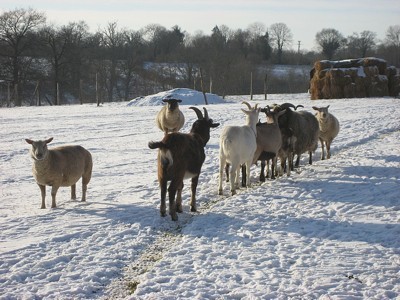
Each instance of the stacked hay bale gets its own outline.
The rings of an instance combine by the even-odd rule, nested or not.
[[[338,61],[332,61],[324,60],[315,62],[313,70],[310,73],[310,91],[312,100],[319,99],[352,98],[391,96],[395,97],[399,95],[400,89],[400,76],[395,67],[387,67],[386,60],[375,58],[361,58],[359,59],[353,59]]]

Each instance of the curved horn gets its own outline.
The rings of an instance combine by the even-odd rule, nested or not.
[[[254,109],[257,109],[258,105],[258,103],[256,103]]]
[[[304,106],[302,105],[298,105],[295,107],[295,111],[296,110],[299,108],[304,108]]]
[[[251,105],[246,101],[242,101],[242,104],[244,104],[250,109],[251,109]]]
[[[296,108],[293,104],[289,103],[284,103],[280,105],[281,109],[284,110],[291,107],[292,108],[296,110]]]
[[[194,110],[199,120],[202,120],[203,118],[202,112],[196,107],[190,107],[188,108]]]
[[[204,113],[204,118],[205,120],[209,120],[208,112],[205,107],[203,107]]]

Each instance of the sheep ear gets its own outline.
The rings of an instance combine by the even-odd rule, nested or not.
[[[33,140],[29,139],[25,139],[25,141],[29,144],[33,144]]]
[[[46,144],[50,143],[53,139],[53,137],[50,138],[46,140],[45,139],[45,144]]]

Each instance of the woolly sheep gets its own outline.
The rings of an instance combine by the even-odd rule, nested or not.
[[[327,153],[326,158],[329,159],[331,155],[330,151],[330,147],[332,142],[334,138],[338,135],[340,128],[339,122],[335,116],[328,112],[329,105],[325,107],[319,107],[313,106],[312,108],[317,111],[315,115],[319,123],[319,138],[321,145],[322,151],[321,156],[321,160],[325,159],[324,143],[326,146],[326,151]]]
[[[26,142],[32,146],[30,153],[33,160],[33,165],[32,167],[33,175],[41,191],[42,202],[41,207],[42,209],[46,208],[45,202],[46,190],[46,186],[51,186],[52,208],[56,208],[56,195],[59,187],[71,186],[71,198],[76,200],[76,183],[82,177],[82,201],[86,201],[86,196],[87,186],[91,178],[92,168],[92,157],[89,151],[80,146],[63,146],[51,149],[47,149],[47,144],[51,142],[53,138],[45,140],[34,141],[30,139],[25,139]]]
[[[156,117],[156,123],[160,130],[167,134],[170,132],[178,132],[183,126],[185,122],[184,116],[182,112],[179,108],[179,104],[183,100],[174,99],[170,98],[161,100],[168,105],[163,106],[159,112]]]

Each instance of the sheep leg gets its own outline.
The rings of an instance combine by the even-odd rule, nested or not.
[[[265,176],[264,172],[266,164],[265,165],[265,160],[263,160],[262,159],[261,164],[260,179],[259,177],[260,182],[265,182]]]
[[[222,188],[223,174],[224,168],[226,168],[226,161],[223,157],[220,156],[219,176],[219,190],[218,194],[221,195],[223,195],[223,186]],[[233,176],[232,178],[231,176],[231,180],[234,180]]]
[[[178,213],[182,213],[183,212],[182,201],[182,194],[183,186],[184,186],[182,181],[182,183],[180,187],[179,186],[177,190],[176,203],[176,210]]]
[[[196,202],[196,191],[198,183],[199,176],[196,176],[192,178],[191,183],[191,199],[190,204],[191,212],[195,212],[197,211]]]
[[[76,199],[76,184],[72,184],[74,185],[71,185],[71,199],[74,200]]]
[[[41,209],[45,209],[46,207],[45,202],[46,190],[46,186],[38,184],[39,187],[41,192],[41,196],[42,200]]]
[[[321,139],[320,138],[321,148],[321,160],[325,160],[324,144],[324,141]],[[327,150],[328,152],[328,149]]]
[[[330,146],[331,142],[329,140],[328,142],[327,140],[326,145],[327,159],[329,159],[331,155],[330,154]]]
[[[52,199],[52,203],[51,208],[56,208],[56,196],[59,186],[53,185],[52,188],[51,193]]]
[[[84,184],[82,181],[82,197],[81,201],[83,202],[87,201],[86,200],[87,184]]]
[[[81,201],[85,202],[86,200],[87,187],[89,182],[91,178],[91,173],[92,169],[90,165],[90,168],[87,168],[85,173],[82,177],[82,197]]]

